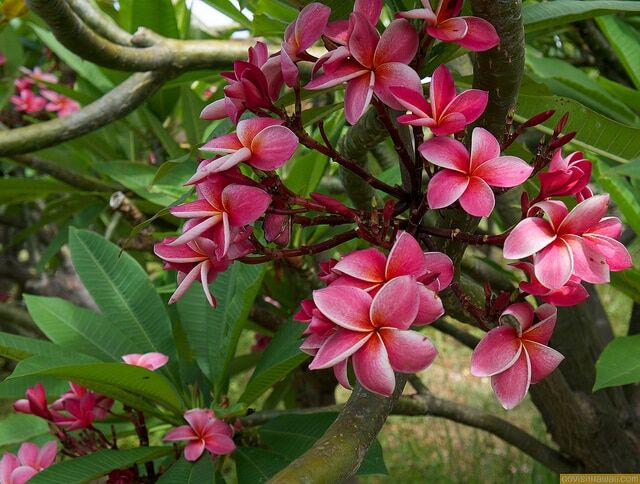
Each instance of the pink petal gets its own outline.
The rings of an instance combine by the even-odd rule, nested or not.
[[[224,119],[229,115],[227,113],[225,99],[223,98],[215,101],[205,107],[200,114],[200,118],[204,120],[213,120]]]
[[[354,331],[371,331],[371,323],[369,317],[369,312],[372,301],[371,296],[363,290],[358,288],[345,286],[331,286],[324,289],[317,290],[313,292],[313,300],[319,310],[330,320],[342,327]]]
[[[211,438],[218,435],[225,435],[229,437],[233,437],[233,431],[229,425],[222,421],[214,418],[209,422],[207,429],[206,438]]]
[[[542,304],[536,311],[536,315],[540,318],[540,322],[530,327],[523,332],[522,337],[523,340],[528,340],[547,345],[553,332],[557,318],[557,309],[550,304]]]
[[[324,32],[324,35],[333,41],[341,45],[347,44],[348,36],[349,24],[348,20],[343,19],[339,19],[328,23],[328,24]]]
[[[299,79],[299,71],[298,67],[291,57],[287,51],[285,44],[282,44],[282,46],[279,57],[280,57],[280,65],[283,77],[285,84],[289,87],[294,87]]]
[[[165,441],[198,440],[198,436],[196,435],[191,427],[187,425],[183,425],[173,429],[168,432],[163,438],[164,442]]]
[[[374,248],[359,250],[351,253],[344,257],[334,266],[334,270],[361,280],[375,282],[381,282],[385,280],[385,273],[386,257],[381,252]]]
[[[249,163],[256,168],[263,170],[273,170],[280,167],[291,158],[298,145],[298,138],[292,131],[283,126],[270,126],[258,133],[253,140],[251,144],[251,149],[252,155]]]
[[[423,143],[419,148],[420,153],[430,162],[438,166],[466,174],[469,168],[469,154],[463,144],[456,140],[449,138],[433,138]]]
[[[31,466],[29,467],[37,468],[38,464],[38,460],[39,448],[36,444],[29,442],[24,442],[20,447],[17,455],[22,465]]]
[[[573,256],[573,274],[584,281],[596,284],[608,283],[610,278],[609,269],[605,257],[593,248],[581,238],[577,236],[565,235],[563,238],[570,248]]]
[[[467,124],[472,123],[478,119],[484,111],[488,102],[488,92],[486,91],[475,89],[469,89],[456,96],[446,107],[445,113],[452,113],[457,112],[463,115]]]
[[[432,37],[445,42],[457,42],[466,35],[468,28],[466,22],[459,18],[451,18],[442,22],[439,22],[437,26],[427,26],[427,33]]]
[[[467,32],[457,43],[464,48],[474,52],[490,50],[501,42],[498,35],[492,24],[485,20],[477,17],[467,16],[469,17],[459,17],[467,23]]]
[[[620,271],[632,267],[633,262],[629,253],[625,246],[620,242],[607,236],[586,234],[583,238],[583,242],[590,246],[596,252],[602,255],[605,259],[611,271]]]
[[[403,231],[399,233],[387,259],[385,272],[387,281],[397,276],[410,275],[419,277],[425,274],[427,267],[422,248],[415,238],[407,232]]]
[[[174,246],[168,245],[176,238],[168,238],[163,242],[154,245],[154,253],[159,257],[167,262],[180,263],[188,263],[199,262],[207,258],[190,248],[188,245]]]
[[[168,356],[158,352],[152,352],[141,355],[138,361],[138,365],[147,369],[153,371],[162,367],[167,364],[169,358]],[[126,355],[122,357],[124,359]]]
[[[199,439],[200,440],[189,442],[185,447],[184,452],[184,456],[186,460],[190,461],[194,461],[198,460],[204,451],[205,447],[205,444],[203,440]]]
[[[229,223],[233,226],[243,226],[254,222],[264,214],[271,201],[271,196],[261,189],[256,187],[251,187],[233,184],[227,186],[222,193],[222,200],[225,210],[229,217]]]
[[[232,439],[228,435],[216,434],[215,437],[206,439],[205,444],[206,449],[211,453],[215,455],[226,455],[231,453],[235,450],[236,446]]]
[[[367,68],[373,68],[373,63],[374,54],[380,38],[378,33],[375,28],[363,14],[353,12],[349,18],[350,26],[348,40],[348,48],[353,58],[363,66]]]
[[[314,2],[305,6],[301,11],[295,23],[295,35],[299,51],[304,51],[316,42],[321,36],[326,27],[331,11],[329,7],[318,2]]]
[[[365,112],[371,100],[373,93],[373,86],[375,79],[373,72],[366,72],[368,73],[348,81],[345,91],[344,101],[345,109],[345,117],[350,124],[355,124]]]
[[[508,315],[513,316],[518,322],[520,326],[520,332],[528,329],[532,324],[534,315],[534,311],[530,304],[524,302],[512,304],[503,311],[499,319],[502,324],[508,324],[501,318]]]
[[[477,127],[472,131],[472,142],[469,169],[471,174],[481,165],[486,161],[491,160],[500,156],[500,146],[497,140],[490,132],[483,128]]]
[[[438,292],[448,287],[453,279],[454,271],[453,263],[447,255],[440,252],[426,252],[424,255],[428,270],[428,274],[433,273],[438,273],[439,275],[436,280],[429,284],[427,284],[427,287],[437,292]]]
[[[13,484],[23,484],[30,480],[30,479],[39,472],[37,470],[31,467],[27,466],[20,466],[11,473],[10,480],[6,482]]]
[[[57,441],[50,441],[43,445],[39,452],[37,462],[39,469],[43,469],[51,466],[55,460],[57,452]]]
[[[208,409],[193,409],[186,412],[185,411],[184,418],[195,432],[200,435],[204,434],[208,424],[212,417],[212,412]]]
[[[437,125],[436,121],[429,117],[422,117],[412,114],[406,114],[398,116],[397,121],[402,124],[414,126],[430,127],[431,128]]]
[[[421,92],[415,91],[404,87],[394,86],[389,89],[391,93],[402,106],[416,115],[420,117],[431,118],[431,107]]]
[[[559,365],[563,361],[564,357],[561,353],[547,346],[531,341],[524,341],[523,343],[526,351],[529,357],[531,370],[531,383],[535,384],[550,375]]]
[[[558,228],[558,233],[567,234],[573,234],[580,235],[599,222],[603,218],[606,213],[608,208],[609,198],[609,194],[604,194],[591,197],[578,204],[567,216]]]
[[[170,244],[171,245],[177,246],[191,241],[198,237],[221,221],[225,214],[217,215],[206,218],[198,219],[191,219],[195,223],[188,228],[186,224],[183,228],[183,233]]]
[[[427,8],[418,8],[400,12],[396,12],[396,16],[401,18],[421,20],[436,22],[436,17],[432,10],[430,6]]]
[[[373,65],[378,66],[390,62],[399,62],[405,64],[409,64],[416,54],[418,47],[418,35],[415,29],[407,20],[401,19],[397,19],[390,23],[384,31],[377,45],[373,61]]]
[[[170,209],[170,213],[176,217],[185,218],[191,218],[208,217],[219,214],[220,211],[215,208],[206,200],[195,200],[195,201],[182,204]]]
[[[353,11],[360,13],[366,17],[372,25],[376,25],[380,17],[382,8],[383,0],[355,0],[354,7]]]
[[[489,185],[497,187],[513,187],[521,184],[528,179],[534,168],[521,159],[513,156],[501,156],[485,162],[473,172],[474,176],[481,178]]]
[[[460,113],[450,113],[439,119],[436,126],[430,128],[432,132],[435,136],[444,136],[462,131],[467,123],[465,117]]]
[[[474,216],[481,217],[488,217],[491,213],[495,205],[495,198],[493,192],[487,183],[482,179],[476,176],[471,176],[467,187],[459,200],[462,207],[466,212]]]
[[[568,284],[559,289],[555,290],[549,292],[541,298],[543,301],[556,306],[573,306],[582,303],[589,297],[589,293],[581,284],[569,282]]]
[[[323,89],[336,86],[351,79],[358,77],[370,71],[351,59],[346,61],[342,62],[334,69],[312,79],[304,88],[310,90],[319,89]]]
[[[556,200],[545,200],[534,204],[529,208],[528,215],[531,216],[539,209],[548,215],[553,228],[557,229],[569,212],[563,202]]]
[[[405,331],[392,328],[383,328],[379,333],[388,354],[389,361],[393,370],[403,373],[413,373],[424,370],[431,364],[437,355],[437,351],[430,339],[426,336],[415,331]]]
[[[525,397],[529,388],[531,379],[531,366],[526,351],[521,351],[519,357],[512,366],[503,372],[492,377],[492,387],[496,396],[503,407],[508,410],[513,408],[519,404]]]
[[[548,221],[535,217],[530,217],[524,219],[516,225],[505,240],[503,251],[504,257],[508,259],[520,259],[531,255],[541,250],[554,241],[557,238]]]
[[[446,66],[443,64],[434,70],[430,85],[430,99],[433,111],[433,116],[436,120],[442,115],[447,107],[456,96],[455,84],[452,75]]]
[[[236,131],[236,135],[244,147],[251,147],[254,138],[263,130],[271,126],[283,125],[283,121],[278,119],[266,117],[257,117],[240,121],[237,126]]]
[[[428,204],[431,209],[437,209],[449,206],[460,198],[467,188],[470,179],[468,176],[451,170],[446,169],[440,171],[433,176],[429,182],[427,190],[427,198]]]
[[[471,366],[470,370],[472,375],[480,377],[491,376],[502,372],[511,367],[519,357],[521,352],[521,343],[517,336],[516,331],[512,326],[504,325],[490,330],[481,340],[474,350],[471,359]]]
[[[346,359],[360,349],[374,334],[373,332],[357,332],[344,329],[339,329],[325,341],[320,348],[309,366],[311,370],[328,368]]]
[[[217,137],[211,140],[205,144],[200,148],[205,151],[209,151],[219,153],[232,153],[242,148],[243,146],[238,137],[236,133],[230,133],[225,135]]]
[[[372,392],[387,397],[392,395],[395,387],[395,376],[393,370],[389,361],[389,357],[384,345],[377,333],[374,337],[370,338],[366,345],[353,355],[352,360],[354,371],[357,379],[363,387]]]
[[[348,374],[348,358],[342,361],[337,363],[333,366],[334,377],[335,376],[337,380],[342,386],[348,390],[352,390],[352,387],[349,381]]]
[[[372,301],[370,309],[370,319],[372,324],[377,327],[392,327],[400,329],[408,329],[415,319],[419,309],[420,301],[417,285],[415,279],[411,276],[401,276],[395,278],[383,285]]]
[[[413,325],[419,326],[429,324],[435,321],[439,318],[444,315],[444,309],[442,301],[435,292],[419,283],[418,288],[420,300],[419,309],[415,319]]]
[[[534,267],[536,278],[546,287],[553,289],[558,289],[565,285],[571,276],[574,270],[574,259],[572,251],[567,243],[563,239],[559,238],[539,252],[534,255]]]
[[[11,483],[11,473],[21,465],[17,457],[13,454],[5,452],[0,460],[0,482],[5,483]]]
[[[616,217],[605,217],[598,222],[589,229],[588,234],[600,235],[612,238],[617,240],[620,237],[622,229],[622,224],[620,220]]]
[[[400,86],[416,91],[421,91],[422,88],[419,76],[414,69],[405,64],[394,62],[389,62],[375,67],[375,77],[374,92],[380,100],[388,106],[394,109],[402,109],[402,105],[397,100],[390,90],[391,87]]]

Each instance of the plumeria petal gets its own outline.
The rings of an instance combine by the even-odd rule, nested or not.
[[[421,246],[413,236],[406,232],[402,231],[398,235],[396,240],[387,258],[385,272],[387,281],[397,276],[410,275],[416,277],[424,275],[427,270],[427,264]]]
[[[187,425],[183,425],[175,428],[169,431],[163,438],[164,441],[170,441],[193,440],[198,440],[198,436],[196,435],[191,427]]]
[[[558,234],[571,234],[580,235],[585,232],[591,227],[595,225],[603,218],[606,213],[608,208],[609,198],[609,194],[604,194],[591,197],[578,204],[565,218],[558,228]]]
[[[528,179],[534,168],[521,159],[513,156],[501,156],[485,162],[473,172],[473,175],[482,179],[489,185],[497,187],[513,187],[521,184]]]
[[[353,368],[357,379],[363,387],[370,391],[387,397],[392,395],[395,387],[395,376],[389,360],[388,354],[383,343],[378,335],[375,335],[368,340],[366,345],[359,349],[352,357]]]
[[[420,153],[430,162],[438,166],[459,172],[464,174],[468,174],[469,164],[469,154],[463,144],[456,140],[448,138],[433,138],[423,143],[419,148]]]
[[[570,248],[572,254],[573,264],[573,274],[583,280],[595,284],[609,283],[610,278],[609,269],[605,257],[584,241],[581,237],[569,235],[565,235],[563,238]]]
[[[355,12],[349,17],[350,27],[348,37],[348,44],[349,51],[355,60],[363,66],[371,69],[374,65],[373,61],[375,51],[379,41],[380,37],[375,28],[364,15]]]
[[[492,376],[504,371],[512,366],[520,356],[522,344],[517,337],[516,331],[512,326],[504,325],[490,330],[482,339],[473,352],[471,360],[471,374],[479,377]]]
[[[240,226],[252,223],[264,214],[271,201],[271,196],[263,190],[259,188],[233,184],[225,187],[222,193],[222,200],[225,210],[229,217],[229,223],[233,226]]]
[[[437,292],[438,292],[448,287],[453,279],[454,273],[454,268],[452,260],[447,255],[440,252],[426,252],[424,255],[428,270],[428,273],[437,273],[439,274],[436,280],[429,284],[427,284],[427,287]]]
[[[449,104],[453,101],[456,96],[456,91],[454,81],[450,72],[446,66],[443,64],[435,69],[432,76],[430,86],[430,100],[432,104],[433,113],[433,117],[437,119],[442,115]]]
[[[464,20],[467,26],[466,34],[462,38],[456,42],[462,47],[471,51],[477,52],[489,50],[501,43],[499,37],[495,29],[491,23],[483,19],[476,17],[469,16],[459,18]]]
[[[215,455],[226,455],[231,453],[235,450],[236,446],[230,436],[220,434],[216,434],[215,437],[205,440],[205,448],[211,453]]]
[[[375,282],[381,282],[385,280],[385,273],[386,257],[381,252],[374,248],[370,248],[353,252],[344,257],[334,266],[334,270],[361,280]]]
[[[412,90],[405,87],[397,86],[393,86],[389,89],[391,93],[402,106],[416,115],[420,117],[431,118],[431,107],[421,92]]]
[[[508,410],[513,408],[519,404],[525,397],[529,388],[531,379],[531,365],[525,349],[522,350],[518,358],[507,370],[492,377],[492,387],[499,401],[504,408]]]
[[[417,285],[413,276],[401,276],[395,278],[383,285],[383,286],[373,299],[370,309],[370,319],[372,324],[377,327],[392,327],[400,329],[408,329],[416,318],[419,309],[420,301]]]
[[[324,289],[317,290],[313,292],[313,300],[319,310],[330,320],[344,328],[354,331],[371,331],[371,326],[369,313],[372,302],[371,296],[363,290],[353,287],[335,286],[331,286]]]
[[[348,81],[345,91],[344,103],[345,107],[345,117],[349,123],[353,125],[359,120],[366,110],[371,100],[373,93],[373,86],[375,82],[375,76],[373,72],[369,72]]]
[[[459,201],[463,209],[468,213],[477,217],[488,217],[491,213],[495,205],[495,198],[493,192],[487,183],[483,179],[476,176],[471,176],[466,189],[460,197]]]
[[[375,51],[373,61],[373,65],[378,66],[390,62],[397,62],[405,64],[409,64],[416,54],[418,47],[418,35],[414,27],[407,21],[403,19],[397,19],[390,23],[386,28],[381,36]]]
[[[475,170],[485,162],[491,160],[500,156],[500,146],[497,140],[490,132],[483,128],[477,127],[472,131],[472,141],[469,167],[470,173],[475,172]]]
[[[427,190],[427,198],[428,204],[431,209],[437,209],[446,207],[452,204],[460,198],[467,188],[469,181],[469,176],[454,171],[445,169],[435,174],[429,182]]]
[[[350,60],[342,62],[333,70],[329,72],[325,71],[322,75],[315,77],[304,87],[309,90],[330,88],[369,72],[369,69],[365,68],[357,62]]]
[[[415,331],[405,331],[392,328],[382,328],[379,333],[388,355],[389,361],[393,370],[403,373],[414,373],[423,370],[431,364],[437,355],[437,351],[430,339],[426,336]]]
[[[394,109],[402,109],[402,105],[397,100],[391,91],[391,87],[399,86],[417,91],[421,91],[421,84],[419,76],[414,69],[405,64],[397,62],[389,62],[375,67],[375,78],[374,91],[378,98],[388,106]]]
[[[256,135],[251,144],[251,149],[252,155],[249,163],[256,168],[263,170],[273,170],[280,167],[291,158],[298,145],[298,138],[292,131],[283,126],[271,126],[262,130]]]
[[[439,318],[444,315],[444,309],[442,301],[438,295],[435,292],[421,284],[419,284],[418,289],[420,301],[419,308],[416,318],[412,324],[418,326],[429,324],[435,321]]]
[[[618,271],[630,268],[633,264],[630,254],[624,245],[620,242],[610,237],[598,235],[585,234],[582,239],[584,244],[587,244],[593,251],[602,255],[605,259],[608,266],[611,271]]]
[[[333,371],[337,381],[345,388],[348,390],[352,390],[352,387],[348,377],[348,360],[346,359],[337,363],[333,367]]]
[[[523,343],[530,360],[531,374],[531,383],[537,383],[551,374],[559,365],[563,361],[564,357],[561,353],[545,345],[530,341],[525,340]]]
[[[556,230],[568,214],[568,210],[563,202],[556,200],[543,200],[545,201],[537,202],[530,207],[528,212],[529,216],[533,215],[541,209],[550,219],[552,227]]]
[[[320,348],[309,366],[311,370],[328,368],[346,359],[360,349],[373,335],[374,339],[376,335],[372,332],[356,332],[344,329],[339,329],[325,341]]]
[[[199,459],[205,449],[205,444],[204,440],[198,439],[200,440],[191,441],[186,444],[184,451],[184,456],[186,460],[191,461],[195,461]]]
[[[565,240],[559,238],[547,246],[541,252],[534,254],[534,264],[535,274],[538,280],[545,286],[551,289],[558,289],[565,285],[571,276],[574,270],[574,259],[571,249]]]
[[[534,217],[529,217],[518,223],[506,238],[503,249],[503,254],[506,259],[520,259],[531,255],[543,249],[555,240],[556,236],[550,224],[545,220]]]
[[[473,123],[475,121],[479,118],[486,108],[488,101],[488,92],[486,91],[475,89],[470,89],[465,91],[464,91],[452,99],[445,109],[445,113],[452,113],[456,112],[463,115],[467,124]]]
[[[503,311],[499,319],[500,319],[501,323],[506,324],[504,317],[507,316],[512,316],[517,320],[520,327],[519,330],[521,332],[527,330],[533,322],[534,316],[534,311],[530,304],[524,302],[512,304]]]

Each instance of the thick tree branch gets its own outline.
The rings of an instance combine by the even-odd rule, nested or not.
[[[129,114],[141,105],[165,82],[171,78],[170,74],[164,71],[157,71],[134,74],[121,84],[97,100],[69,116],[10,130],[0,132],[0,156],[10,156],[28,153],[46,148],[80,136],[98,129]]]
[[[46,22],[57,39],[67,48],[84,59],[106,67],[127,71],[145,71],[171,69],[179,70],[200,69],[211,69],[228,67],[234,60],[245,56],[250,43],[242,41],[198,40],[181,40],[164,38],[141,28],[131,39],[131,43],[140,47],[119,45],[99,35],[88,25],[84,23],[65,0],[27,0],[28,7]]]
[[[98,8],[94,6],[90,0],[67,0],[71,8],[79,18],[98,34],[114,43],[125,46],[131,46],[131,34],[117,25],[113,20],[106,15]]]

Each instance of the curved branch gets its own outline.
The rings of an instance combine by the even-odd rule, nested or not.
[[[80,136],[102,127],[127,115],[142,104],[165,82],[171,77],[167,72],[160,71],[134,74],[118,86],[97,100],[69,116],[10,130],[0,132],[0,156],[12,156],[40,150]]]
[[[127,71],[147,71],[165,69],[187,70],[192,69],[211,69],[227,67],[236,59],[244,57],[250,44],[242,41],[198,40],[181,40],[164,38],[142,28],[131,38],[131,43],[142,47],[136,47],[116,44],[99,35],[76,14],[65,0],[26,0],[28,7],[46,22],[57,39],[67,48],[84,59],[106,67]]]
[[[99,9],[92,4],[91,0],[67,0],[71,8],[79,18],[98,34],[114,43],[125,46],[131,46],[131,34],[125,30],[121,28],[110,18]]]

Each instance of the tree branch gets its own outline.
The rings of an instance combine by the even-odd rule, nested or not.
[[[117,25],[113,20],[106,15],[98,8],[94,6],[90,0],[67,0],[74,13],[85,23],[98,34],[114,43],[125,46],[131,46],[131,34]]]
[[[0,132],[0,156],[10,156],[32,152],[53,146],[96,130],[127,115],[141,105],[165,82],[170,79],[171,75],[164,71],[157,71],[135,74],[97,100],[69,116],[10,130]]]

